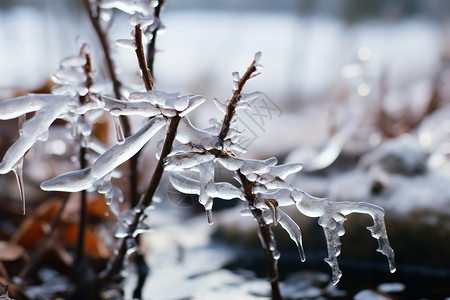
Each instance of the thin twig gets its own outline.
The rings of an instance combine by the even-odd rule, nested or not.
[[[231,121],[235,113],[235,106],[238,102],[244,86],[246,82],[250,79],[252,74],[256,71],[256,62],[254,59],[252,63],[249,67],[245,73],[239,81],[237,90],[235,90],[229,103],[227,107],[227,114],[226,114],[222,124],[221,130],[218,136],[220,141],[223,142],[227,135],[231,124]]]
[[[157,34],[161,27],[160,24],[160,16],[162,8],[164,4],[165,0],[160,0],[154,10],[154,17],[157,23],[157,26],[153,27],[153,29],[151,32],[152,38],[150,42],[147,46],[147,65],[150,71],[152,76],[154,75],[154,63],[156,51],[156,40]],[[152,27],[149,27],[149,31],[150,29]]]
[[[262,211],[254,207],[255,197],[253,193],[253,183],[248,180],[246,176],[242,174],[240,170],[236,170],[237,173],[242,183],[244,190],[244,195],[248,203],[254,217],[258,224],[259,235],[262,246],[264,250],[265,261],[267,274],[271,284],[272,296],[272,300],[281,300],[282,298],[279,287],[278,267],[278,263],[276,259],[274,259],[272,250],[270,250],[270,245],[273,244],[271,230],[269,226],[265,222],[262,216]],[[227,112],[224,118],[220,132],[218,136],[222,145],[231,126],[231,122],[236,112],[235,105],[239,102],[243,87],[257,69],[256,68],[256,62],[254,59],[252,63],[249,67],[238,83],[238,87],[234,92],[232,97],[227,107]]]
[[[115,67],[111,56],[109,47],[108,42],[106,38],[106,34],[102,30],[99,21],[98,6],[95,15],[89,0],[83,0],[84,5],[88,14],[88,16],[99,40],[104,54],[108,73],[113,85],[114,96],[118,99],[122,98],[121,97],[120,89],[121,87],[121,83],[118,79],[115,71]],[[124,133],[126,137],[131,136],[131,128],[129,120],[126,116],[121,116],[120,118],[124,129]]]
[[[266,271],[271,284],[272,298],[274,300],[282,300],[282,298],[279,287],[278,265],[278,261],[273,257],[273,252],[270,248],[271,243],[273,245],[271,230],[269,226],[264,221],[261,210],[254,207],[255,197],[252,191],[252,183],[248,180],[246,176],[244,175],[238,169],[237,173],[242,183],[244,190],[244,195],[248,203],[252,213],[258,224],[259,235],[260,241],[263,247],[265,259]]]
[[[142,29],[141,29],[139,24],[135,26],[135,34],[136,50],[135,50],[138,60],[139,67],[141,71],[143,78],[144,84],[147,91],[153,90],[153,79],[149,69],[148,69],[146,64],[144,50],[142,40]]]
[[[106,34],[102,30],[99,21],[99,17],[98,12],[94,14],[89,0],[83,0],[86,9],[90,20],[93,27],[101,44],[102,49],[104,54],[108,72],[113,84],[114,93],[116,98],[120,100],[120,92],[121,82],[117,78],[115,71],[113,60],[111,58],[109,47],[108,43],[106,39]]]
[[[125,256],[128,249],[127,241],[132,235],[137,228],[144,214],[144,210],[152,204],[153,197],[160,183],[164,170],[164,160],[170,152],[175,139],[176,133],[181,118],[177,115],[171,119],[167,132],[163,148],[161,155],[146,192],[138,207],[140,208],[136,213],[132,224],[129,226],[128,231],[130,235],[122,239],[118,253],[107,270],[106,270],[98,277],[98,281],[108,281],[118,274],[122,268]]]

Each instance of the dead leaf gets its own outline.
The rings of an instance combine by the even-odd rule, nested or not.
[[[18,259],[22,257],[25,253],[25,252],[24,248],[19,245],[6,241],[0,241],[0,260],[3,261],[13,261]]]

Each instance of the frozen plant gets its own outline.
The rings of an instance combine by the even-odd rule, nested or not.
[[[55,119],[65,119],[71,127],[72,138],[77,139],[80,147],[79,168],[43,182],[40,186],[44,191],[82,192],[78,241],[74,268],[79,271],[78,288],[89,289],[82,296],[91,299],[98,299],[106,288],[117,281],[127,259],[137,248],[140,234],[150,229],[146,221],[164,170],[170,171],[169,177],[173,186],[181,192],[199,195],[199,202],[204,206],[208,223],[213,223],[212,207],[214,199],[241,199],[247,207],[241,214],[251,216],[258,222],[258,234],[264,250],[273,299],[281,299],[278,276],[277,263],[280,256],[270,225],[283,227],[297,246],[301,261],[306,260],[300,227],[281,208],[295,205],[301,214],[310,217],[318,217],[325,234],[328,250],[328,261],[332,270],[332,283],[336,284],[341,276],[337,258],[340,253],[340,238],[344,233],[345,216],[356,212],[370,215],[375,223],[369,229],[379,245],[378,251],[387,256],[391,272],[395,272],[394,255],[387,238],[383,208],[367,203],[335,202],[310,196],[285,181],[288,175],[301,171],[301,163],[279,165],[275,157],[264,160],[250,159],[238,156],[246,150],[239,144],[240,134],[235,125],[238,109],[250,109],[249,101],[257,97],[258,93],[245,94],[242,89],[248,80],[258,75],[262,67],[259,62],[261,53],[256,53],[254,60],[242,77],[238,72],[233,73],[233,96],[225,104],[216,99],[217,106],[225,115],[221,122],[214,121],[212,128],[203,130],[193,126],[187,115],[206,100],[200,95],[184,95],[155,90],[151,70],[153,62],[155,33],[163,27],[159,17],[162,1],[110,0],[85,1],[89,15],[100,38],[110,74],[110,80],[99,78],[92,67],[89,44],[79,42],[79,51],[76,55],[63,59],[53,78],[56,85],[50,94],[30,94],[0,103],[0,120],[19,118],[19,138],[6,153],[0,165],[1,175],[12,171],[16,174],[25,213],[22,167],[25,155],[38,140],[46,141]],[[88,191],[104,194],[106,201],[118,220],[115,235],[119,244],[107,266],[93,275],[93,280],[86,286],[85,274],[94,272],[83,257],[84,222],[85,204]],[[111,19],[111,9],[119,9],[131,15],[129,21],[134,27],[130,39],[119,39],[116,44],[135,51],[146,91],[127,91],[116,77],[105,38]],[[161,150],[157,153],[158,163],[145,192],[139,195],[136,185],[137,158],[141,150],[160,129],[166,131]],[[116,140],[113,146],[99,145],[92,135],[94,122],[104,114],[109,114],[115,124]],[[117,167],[132,160],[130,180],[133,184],[130,203],[122,203],[123,193],[110,179],[122,176]],[[215,164],[234,172],[239,188],[227,182],[215,182]],[[146,121],[134,134],[127,124],[127,116],[139,116]],[[199,172],[199,180],[183,176],[186,170]],[[25,281],[29,268],[21,273],[22,285]],[[144,52],[144,43],[148,46],[147,61]],[[28,119],[24,116],[31,112],[36,113]],[[133,297],[141,298],[139,292]]]

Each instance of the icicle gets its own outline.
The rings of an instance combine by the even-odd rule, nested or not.
[[[303,247],[302,240],[302,236],[301,231],[298,225],[284,212],[280,209],[278,209],[279,213],[279,222],[280,224],[288,233],[291,239],[296,243],[301,261],[303,262],[307,259],[306,258]]]
[[[23,156],[16,164],[13,169],[12,169],[15,175],[17,182],[20,194],[21,199],[22,211],[23,215],[25,215],[25,196],[23,180]]]

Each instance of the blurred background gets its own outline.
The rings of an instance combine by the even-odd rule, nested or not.
[[[334,299],[367,299],[374,294],[382,299],[443,299],[450,296],[450,106],[450,2],[445,0],[317,0],[247,1],[167,0],[161,17],[165,27],[164,34],[158,35],[154,73],[156,89],[205,95],[208,101],[190,117],[199,128],[207,127],[210,118],[222,118],[213,101],[214,97],[225,102],[232,94],[232,71],[244,73],[257,51],[262,51],[262,74],[248,82],[244,92],[262,92],[251,104],[252,110],[239,115],[237,125],[243,134],[243,143],[248,150],[246,156],[260,159],[275,156],[281,162],[302,162],[305,168],[290,180],[300,189],[318,197],[330,197],[337,201],[366,201],[385,207],[388,232],[397,257],[398,271],[392,275],[366,228],[371,220],[358,216],[348,218],[340,260],[344,275],[337,289],[327,294],[322,290],[330,270],[323,260],[326,255],[324,239],[315,219],[307,219],[295,211],[289,212],[303,229],[307,263],[302,265],[297,259],[295,246],[284,233],[276,231],[281,253],[280,272],[288,290],[303,281],[312,298],[327,297]],[[186,229],[174,226],[182,221],[175,214],[196,215],[198,208],[193,197],[176,194],[165,182],[170,200],[161,211],[170,211],[154,217],[153,226],[170,225],[149,235],[149,243],[153,248],[151,260],[155,262],[167,251],[192,253],[194,261],[215,261],[210,270],[196,269],[180,276],[186,290],[166,297],[173,300],[192,296],[196,288],[205,297],[231,293],[216,282],[234,283],[236,295],[248,294],[266,287],[254,278],[264,278],[262,258],[254,230],[253,221],[239,216],[240,204],[236,202],[231,210],[218,210],[215,225],[208,227],[202,213],[198,224],[195,218],[188,222],[201,237],[186,238]],[[97,72],[105,74],[98,42],[80,1],[50,1],[1,0],[0,8],[0,101],[22,93],[39,91],[47,85],[60,60],[76,52],[76,35],[91,44]],[[114,53],[123,81],[133,84],[140,82],[134,51],[115,48]],[[109,39],[129,38],[132,29],[125,15],[116,11]],[[161,279],[149,283],[149,291],[167,293],[167,279],[175,273],[156,264],[153,277]],[[203,283],[186,280],[193,273],[211,272],[210,283],[214,288],[202,289]],[[6,145],[7,128],[2,126],[2,148]],[[235,282],[244,278],[248,281],[244,288]],[[308,296],[292,292],[292,300]],[[235,255],[230,256],[228,247],[233,247]],[[224,269],[233,271],[232,275],[223,273]],[[310,272],[298,274],[302,269]]]

